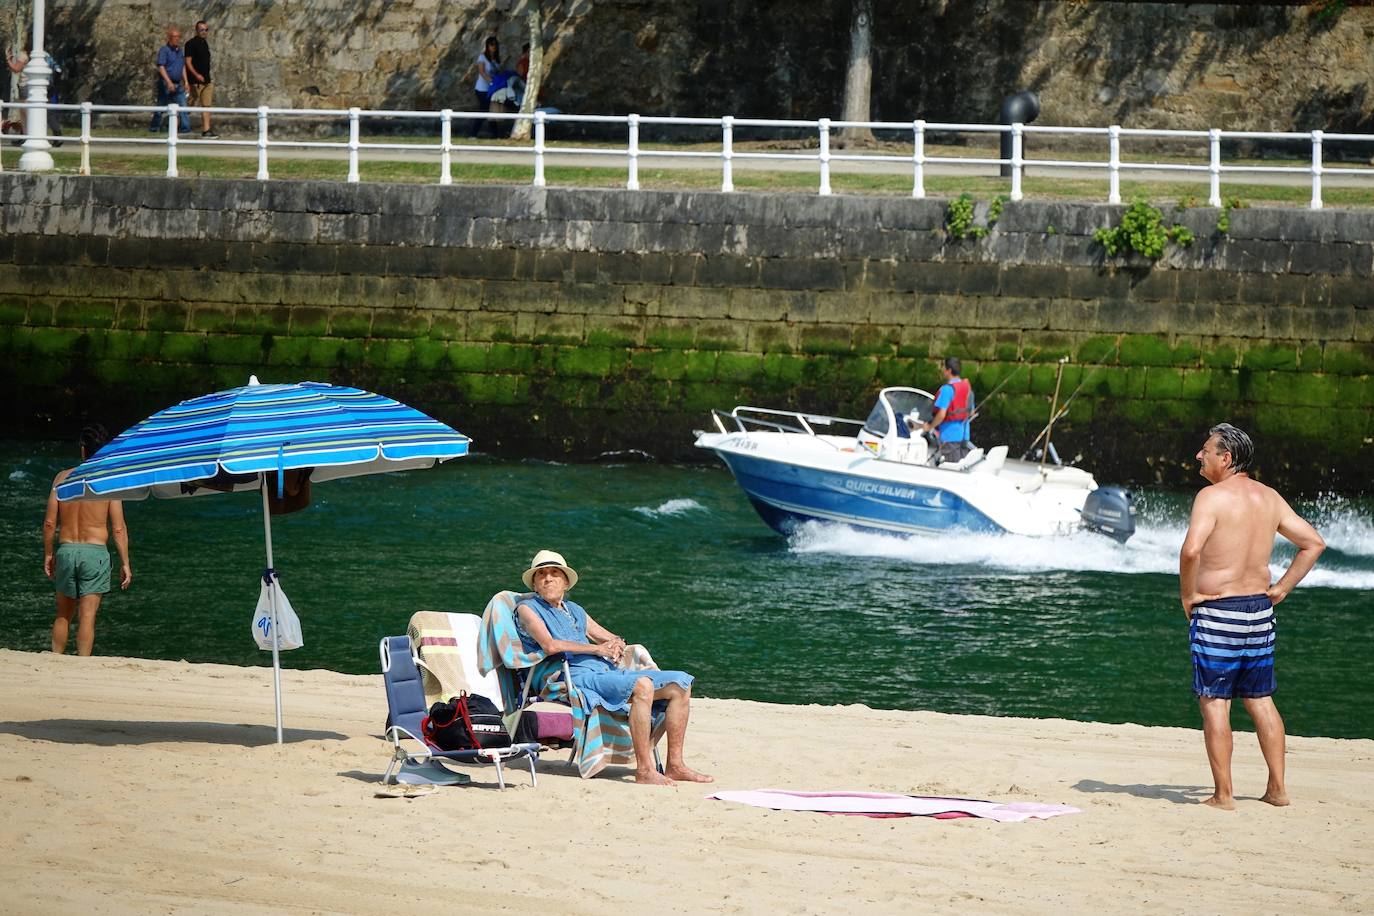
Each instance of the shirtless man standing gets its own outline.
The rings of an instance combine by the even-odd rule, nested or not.
[[[57,613],[52,630],[52,652],[59,654],[65,653],[71,619],[78,614],[77,651],[80,656],[92,655],[96,617],[103,595],[110,590],[111,566],[107,542],[111,529],[121,560],[121,589],[127,589],[133,579],[129,562],[128,539],[121,502],[108,500],[73,500],[59,503],[55,489],[75,469],[69,468],[58,473],[49,496],[44,523],[44,571],[56,584]],[[102,427],[95,425],[82,429],[80,443],[83,462],[105,444],[107,437]],[[59,542],[54,552],[55,535]]]
[[[1197,456],[1201,475],[1211,483],[1195,497],[1188,529],[1180,555],[1180,597],[1189,622],[1195,693],[1199,698],[1207,753],[1214,780],[1214,794],[1203,803],[1226,811],[1235,809],[1231,776],[1232,740],[1230,713],[1232,696],[1240,696],[1253,721],[1268,770],[1267,788],[1261,800],[1278,807],[1289,804],[1284,781],[1285,730],[1272,698],[1276,688],[1274,672],[1274,608],[1309,573],[1326,544],[1310,524],[1296,514],[1276,491],[1248,477],[1255,450],[1249,435],[1225,422],[1213,427]],[[1269,563],[1277,532],[1296,545],[1299,551],[1280,580],[1271,585]]]

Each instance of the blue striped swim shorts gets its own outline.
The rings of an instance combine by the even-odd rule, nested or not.
[[[1194,607],[1190,627],[1190,646],[1194,677],[1194,692],[1198,697],[1221,698],[1258,698],[1272,695],[1276,690],[1274,665],[1275,621],[1272,603],[1265,594],[1216,599]]]

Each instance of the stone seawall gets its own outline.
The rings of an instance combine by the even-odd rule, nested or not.
[[[35,176],[0,175],[0,381],[6,386],[5,427],[11,431],[67,436],[79,418],[103,418],[116,428],[178,399],[243,383],[251,372],[266,380],[324,379],[382,390],[417,404],[475,437],[479,450],[554,457],[635,448],[668,458],[690,456],[691,429],[707,426],[709,410],[748,403],[862,416],[883,384],[936,385],[935,356],[961,355],[981,396],[1009,378],[977,422],[977,439],[1025,444],[1046,421],[1059,358],[1067,358],[1062,396],[1079,392],[1054,437],[1065,459],[1079,454],[1108,477],[1179,482],[1191,478],[1191,457],[1209,424],[1227,418],[1256,432],[1265,477],[1304,489],[1364,489],[1374,448],[1374,213],[1237,209],[1222,234],[1215,209],[1176,213],[1198,238],[1155,263],[1106,259],[1090,233],[1119,220],[1121,207],[1023,202],[1008,204],[985,238],[957,240],[944,231],[948,201],[809,196]]]

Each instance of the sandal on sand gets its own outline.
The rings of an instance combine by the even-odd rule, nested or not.
[[[416,785],[395,784],[381,786],[374,793],[375,798],[416,798],[436,793],[439,787],[435,785]]]

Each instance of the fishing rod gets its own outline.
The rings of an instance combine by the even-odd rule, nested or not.
[[[1101,371],[1102,367],[1100,367],[1084,379],[1080,383],[1073,393],[1067,398],[1062,406],[1052,416],[1049,422],[1035,437],[1023,454],[1023,459],[1033,450],[1038,442],[1049,433],[1055,423],[1067,413],[1073,401],[1083,389],[1086,384],[1090,381]],[[1049,451],[1048,444],[1045,451]]]
[[[1028,366],[1030,362],[1023,362],[1018,365],[979,402],[968,419],[970,423],[979,416],[982,410],[1021,369]],[[1043,348],[1038,348],[1024,359],[1032,360],[1040,353]]]

